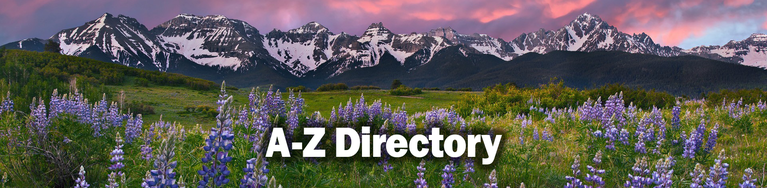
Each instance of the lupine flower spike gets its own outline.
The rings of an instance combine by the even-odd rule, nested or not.
[[[90,185],[86,182],[85,177],[85,175],[86,171],[85,171],[83,166],[80,166],[80,170],[78,174],[79,175],[77,179],[75,180],[75,184],[74,188],[88,188]]]
[[[428,188],[428,186],[427,182],[424,177],[426,169],[425,166],[425,162],[426,161],[422,160],[419,165],[418,167],[417,165],[418,174],[417,172],[418,179],[414,180],[415,186],[418,188]]]
[[[486,183],[484,184],[484,188],[498,188],[497,181],[497,176],[495,168],[494,171],[493,169],[488,177],[488,183]]]

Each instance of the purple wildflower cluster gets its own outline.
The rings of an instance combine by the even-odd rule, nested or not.
[[[752,179],[753,174],[753,170],[750,168],[748,168],[744,170],[744,173],[742,179],[742,183],[739,184],[739,187],[742,188],[756,188],[755,182],[756,184],[756,179]]]
[[[233,159],[228,154],[229,150],[232,150],[234,135],[232,132],[232,126],[233,122],[231,116],[232,109],[230,106],[233,98],[226,93],[224,84],[222,83],[221,93],[219,96],[218,105],[219,115],[216,117],[217,121],[217,126],[210,129],[209,136],[205,139],[206,144],[203,148],[205,151],[205,156],[201,159],[203,164],[202,169],[197,172],[203,177],[199,182],[198,187],[221,187],[229,182],[227,176],[231,173],[226,164]]]
[[[703,188],[702,184],[705,178],[705,170],[703,166],[701,164],[697,163],[692,172],[690,172],[690,176],[692,177],[692,181],[690,185],[690,188]]]
[[[739,119],[744,115],[749,112],[743,105],[743,99],[741,98],[737,101],[732,101],[728,104],[726,103],[726,99],[723,99],[722,104],[722,108],[727,111],[730,117],[735,119]]]
[[[629,178],[624,185],[626,187],[649,187],[653,182],[653,178],[649,177],[650,173],[649,165],[646,157],[643,157],[639,160],[637,160],[632,168],[633,174],[629,174]]]
[[[654,187],[661,188],[671,188],[673,183],[672,178],[673,174],[673,170],[672,167],[673,167],[675,163],[673,157],[669,156],[667,158],[658,160],[655,165],[656,169],[652,174],[652,179],[656,186]]]
[[[173,171],[177,166],[177,161],[173,161],[173,157],[175,156],[175,144],[180,140],[179,132],[175,126],[167,126],[163,132],[164,135],[160,144],[157,150],[157,154],[153,164],[154,169],[148,171],[147,176],[142,184],[142,187],[149,188],[160,188],[164,187],[173,188],[178,188],[179,186],[176,180],[176,172]]]
[[[116,102],[109,103],[106,99],[106,95],[103,96],[101,101],[91,104],[84,98],[82,94],[78,93],[59,95],[58,91],[54,90],[51,96],[47,110],[43,100],[35,101],[30,105],[31,112],[30,116],[33,120],[32,126],[36,134],[42,135],[46,135],[48,130],[48,125],[50,120],[65,114],[71,115],[76,117],[78,122],[90,125],[93,130],[93,135],[97,137],[102,136],[102,131],[114,127],[120,127],[129,115],[121,113]],[[132,141],[135,134],[125,134]],[[12,100],[8,103],[12,106]],[[131,131],[135,131],[133,128]]]
[[[415,180],[414,181],[415,186],[418,188],[428,188],[428,184],[425,178],[424,177],[426,169],[425,166],[425,162],[423,159],[417,167],[418,172],[417,174],[418,178]]]
[[[114,171],[111,173],[116,173],[117,176],[122,176],[124,175],[122,171],[121,170],[124,166],[125,165],[121,162],[124,160],[123,154],[124,156],[123,147],[123,140],[119,133],[117,133],[115,139],[116,145],[114,149],[110,152],[111,157],[112,156],[110,160],[113,164],[108,169]]]
[[[568,181],[564,187],[565,188],[579,188],[584,187],[584,185],[582,181],[578,178],[576,177],[581,174],[580,165],[580,156],[576,155],[572,165],[571,164],[571,168],[573,176],[567,176],[564,178]]]
[[[2,99],[2,102],[0,102],[0,114],[2,114],[5,112],[13,112],[14,108],[14,103],[12,99],[10,97],[10,92],[8,92],[6,96]]]
[[[135,139],[140,137],[143,124],[142,116],[143,115],[139,114],[134,117],[130,116],[126,123],[125,130],[125,142],[128,143],[132,143]]]
[[[602,162],[602,152],[600,149],[595,155],[593,159],[594,165],[595,166],[587,165],[587,169],[590,171],[586,174],[585,180],[592,183],[592,187],[594,187],[599,188],[604,187],[605,183],[604,179],[600,176],[605,173],[605,170],[599,168]]]
[[[75,181],[75,185],[74,188],[87,188],[91,185],[86,182],[85,175],[86,172],[83,166],[80,166],[80,171],[79,169],[78,177]]]
[[[678,130],[680,128],[681,124],[680,113],[681,115],[681,107],[678,105],[677,105],[672,108],[672,117],[671,121],[672,127],[674,130]]]
[[[482,186],[485,188],[498,188],[497,181],[497,176],[495,168],[494,171],[493,169],[488,177],[488,183],[486,183]]]
[[[454,177],[453,176],[453,172],[457,171],[456,170],[452,161],[450,161],[450,163],[446,165],[443,169],[443,171],[442,178],[443,178],[442,182],[442,186],[446,188],[450,188],[453,187],[453,183],[455,183]]]
[[[704,136],[706,131],[705,124],[705,120],[701,120],[701,122],[695,130],[691,131],[689,136],[680,140],[684,140],[684,151],[682,155],[683,157],[691,159],[695,157],[697,152],[702,150],[707,153],[712,150],[716,143],[718,132],[719,126],[718,124],[714,126],[709,134],[708,139],[706,142],[705,149],[703,144]],[[684,137],[684,131],[682,135]]]
[[[462,179],[466,180],[470,179],[470,174],[475,172],[474,166],[474,162],[473,159],[467,157],[464,161],[464,169],[465,169],[463,173],[464,173],[464,178]]]
[[[704,187],[719,188],[724,188],[729,175],[728,171],[729,165],[728,163],[724,163],[723,160],[725,160],[724,151],[723,149],[719,154],[715,162],[714,166],[710,167],[708,176],[706,179]]]

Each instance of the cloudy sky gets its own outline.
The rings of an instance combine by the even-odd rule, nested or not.
[[[75,27],[97,18],[106,12],[134,17],[150,29],[155,26],[181,13],[200,15],[221,15],[248,22],[264,33],[273,29],[286,30],[298,27],[311,21],[317,21],[336,33],[344,32],[359,35],[373,22],[383,22],[386,27],[396,33],[424,32],[434,28],[450,26],[462,34],[483,33],[509,41],[522,33],[535,31],[541,28],[549,30],[561,28],[581,14],[586,12],[597,15],[620,30],[627,33],[647,33],[658,43],[665,45],[674,45],[686,48],[701,45],[723,44],[730,40],[743,40],[753,33],[767,33],[767,0],[541,0],[317,0],[230,0],[225,2],[196,0],[133,0],[123,1],[101,0],[0,0],[0,44],[31,37],[47,38],[63,29]]]

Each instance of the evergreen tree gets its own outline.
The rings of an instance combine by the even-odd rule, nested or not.
[[[51,40],[48,40],[48,42],[44,47],[44,51],[47,52],[61,53],[62,49],[60,47],[59,43],[55,42]]]
[[[392,82],[391,87],[392,90],[399,88],[402,84],[402,82],[400,80],[396,79]]]

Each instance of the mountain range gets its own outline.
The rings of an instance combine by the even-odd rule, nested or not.
[[[504,76],[497,78],[490,77],[492,71],[507,70],[511,67],[520,68],[520,61],[529,62],[532,57],[543,57],[554,51],[559,56],[585,56],[581,53],[566,53],[558,51],[584,52],[611,52],[616,54],[608,55],[599,53],[600,61],[626,62],[622,58],[632,56],[623,53],[671,58],[678,57],[700,61],[711,60],[754,67],[754,70],[767,68],[767,34],[754,34],[742,41],[731,41],[724,45],[701,46],[688,49],[658,45],[646,34],[627,34],[608,24],[598,16],[585,13],[560,29],[554,30],[540,30],[522,34],[510,42],[483,34],[462,34],[449,27],[433,29],[422,33],[397,34],[392,32],[381,23],[373,23],[359,36],[343,33],[334,33],[320,23],[314,22],[286,31],[274,29],[265,34],[246,22],[217,15],[201,16],[181,14],[151,29],[129,16],[106,14],[81,26],[60,31],[48,39],[31,38],[5,44],[5,48],[42,51],[47,39],[59,42],[63,54],[86,57],[145,69],[179,73],[216,81],[224,80],[239,87],[273,84],[279,87],[301,85],[314,86],[328,82],[346,82],[369,85],[385,85],[393,79],[400,79],[412,81],[409,85],[420,87],[436,87],[457,86],[479,88],[495,83],[516,81],[524,84],[526,78],[514,79]],[[648,57],[626,63],[650,65]],[[585,83],[574,83],[570,85],[592,85],[598,83],[594,80],[583,80]],[[637,86],[660,88],[664,86],[637,82]],[[617,78],[603,80],[608,82],[636,82]],[[566,77],[567,71],[544,76]],[[554,70],[542,63],[536,68]],[[448,75],[431,75],[440,71],[448,71]],[[468,84],[465,80],[472,80],[483,84]],[[764,83],[761,77],[750,82]],[[519,70],[519,74],[533,70]],[[452,63],[455,69],[448,69]],[[649,69],[657,67],[639,67]]]

